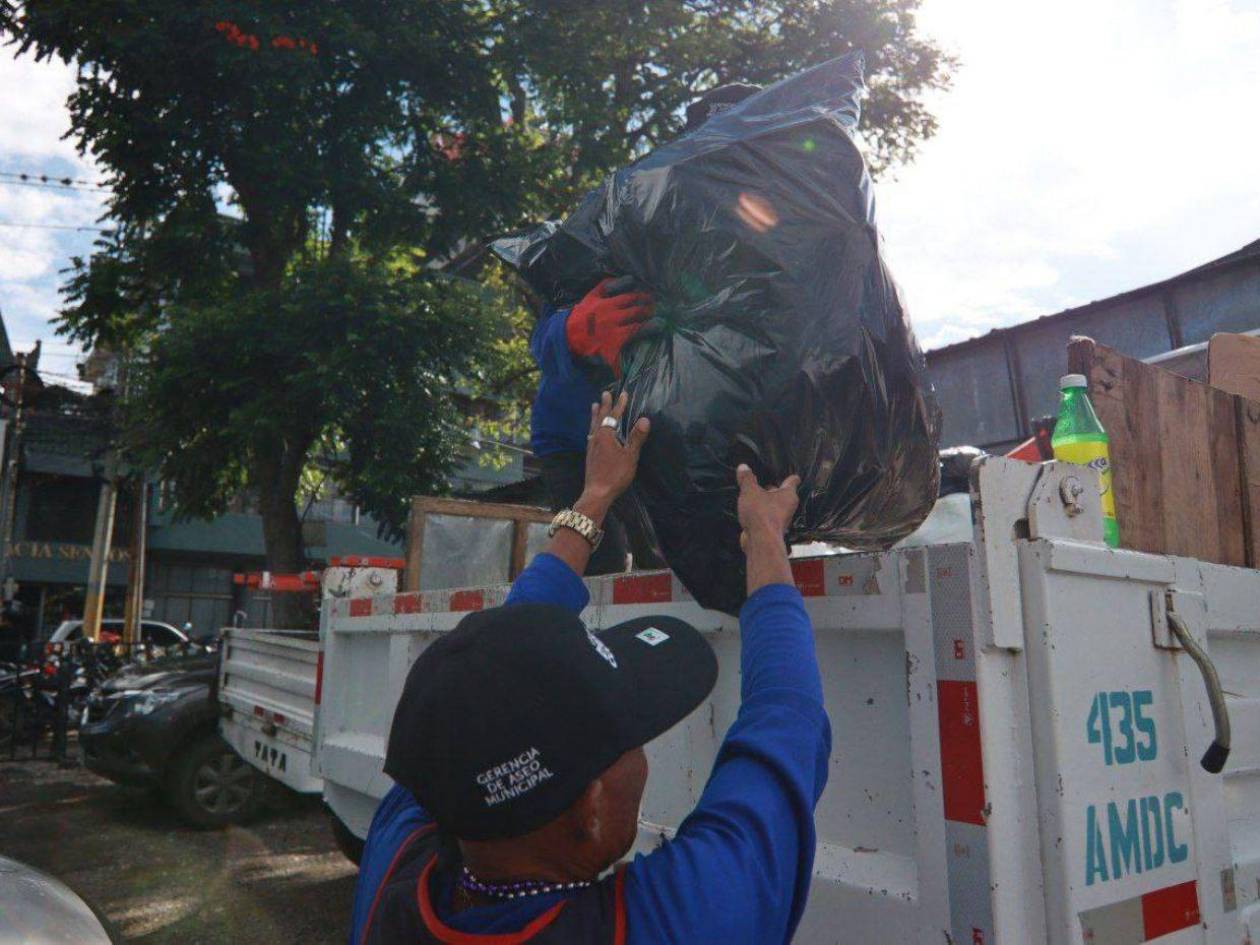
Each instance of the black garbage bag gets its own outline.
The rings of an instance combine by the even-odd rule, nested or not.
[[[736,514],[735,466],[748,462],[763,483],[776,483],[794,472],[802,476],[801,503],[788,535],[792,542],[831,541],[852,548],[885,548],[911,532],[929,512],[938,492],[937,410],[897,288],[881,256],[869,176],[853,139],[864,85],[860,52],[813,67],[755,94],[611,177],[566,219],[496,243],[493,249],[551,304],[569,306],[607,275],[632,275],[656,297],[655,319],[623,350],[621,387],[630,393],[625,427],[644,414],[653,421],[634,492],[649,517],[666,560],[701,604],[734,613],[744,600],[745,573]]]

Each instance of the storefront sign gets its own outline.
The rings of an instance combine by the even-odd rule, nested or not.
[[[91,560],[91,546],[87,545],[53,542],[18,541],[9,543],[7,550],[8,556],[16,559],[73,560]],[[129,561],[129,550],[124,548],[112,548],[107,559],[114,563]]]

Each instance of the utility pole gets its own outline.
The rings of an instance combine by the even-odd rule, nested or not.
[[[24,423],[24,399],[27,375],[27,354],[18,352],[15,356],[15,364],[18,380],[16,393],[11,406],[12,436],[7,453],[7,461],[4,465],[2,505],[0,503],[0,554],[2,558],[2,576],[6,595],[13,586],[12,577],[12,549],[15,520],[14,514],[21,453],[21,439]]]
[[[98,642],[107,586],[108,568],[116,506],[118,467],[117,451],[111,446],[106,456],[103,480],[99,495],[86,591],[83,624],[83,637],[93,642]],[[117,428],[120,415],[120,406],[126,391],[126,363],[123,359],[119,369],[119,379],[114,404],[111,437]]]
[[[116,505],[116,490],[111,469],[106,469],[106,476],[100,488],[86,593],[83,627],[84,638],[94,642],[98,641],[107,582],[107,575]]]
[[[140,640],[140,622],[143,616],[148,494],[147,478],[142,472],[137,478],[134,492],[131,530],[129,570],[122,639],[123,644],[129,646]]]

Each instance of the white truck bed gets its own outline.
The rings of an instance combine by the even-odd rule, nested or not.
[[[279,782],[301,793],[322,793],[322,781],[312,770],[313,728],[321,644],[313,633],[230,628],[223,630],[218,690],[221,711],[220,732],[240,756]]]
[[[1157,939],[1163,945],[1260,942],[1260,572],[1108,548],[1100,542],[1101,516],[1094,488],[1075,501],[1070,479],[1091,474],[1061,463],[1033,466],[988,457],[977,467],[973,492],[974,536],[969,542],[793,562],[813,625],[834,741],[828,785],[817,810],[818,846],[811,899],[795,942],[811,945],[959,945],[1132,945]],[[389,782],[381,770],[392,711],[409,667],[420,652],[469,612],[503,602],[507,587],[357,597],[333,602],[323,615],[324,675],[316,728],[316,763],[330,808],[360,837]],[[640,848],[647,849],[671,834],[696,802],[739,701],[739,626],[735,619],[699,608],[670,573],[662,572],[589,580],[593,601],[582,617],[594,629],[648,613],[686,619],[707,635],[720,661],[715,692],[692,716],[649,746],[651,773],[641,815]],[[1170,608],[1218,666],[1233,727],[1233,750],[1223,774],[1210,774],[1198,762],[1215,735],[1204,676],[1168,631]]]

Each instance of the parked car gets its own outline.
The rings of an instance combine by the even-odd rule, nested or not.
[[[104,681],[89,698],[80,723],[79,741],[83,763],[92,771],[117,782],[154,788],[190,826],[213,828],[246,820],[258,810],[266,790],[266,776],[240,758],[217,732],[218,707],[211,694],[217,664],[215,656],[203,652],[128,666]]]
[[[165,622],[145,619],[141,621],[141,638],[139,642],[159,647],[186,645],[191,641],[188,633]],[[48,639],[47,643],[68,643],[81,639],[83,623],[82,619],[71,619],[62,622]],[[102,642],[116,643],[122,639],[123,620],[119,618],[107,618],[101,620],[101,636]]]

